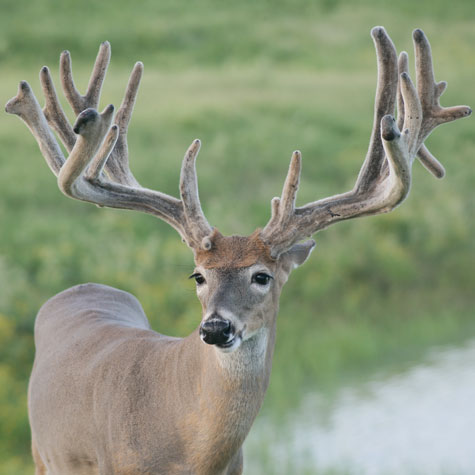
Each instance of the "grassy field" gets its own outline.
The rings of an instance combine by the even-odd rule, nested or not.
[[[371,26],[384,24],[398,48],[412,52],[411,31],[418,26],[426,31],[433,47],[437,80],[448,80],[449,87],[442,99],[443,105],[475,104],[474,74],[475,10],[471,1],[458,1],[448,7],[445,1],[356,2],[285,0],[250,2],[146,0],[140,3],[57,0],[22,2],[1,0],[0,57],[1,72],[0,97],[4,103],[16,93],[18,80],[27,79],[39,96],[38,70],[47,63],[56,77],[59,54],[63,49],[71,50],[77,85],[84,88],[100,41],[108,39],[112,45],[112,61],[101,104],[119,104],[131,67],[137,59],[145,62],[145,73],[129,134],[131,166],[138,180],[145,186],[176,195],[181,158],[194,137],[203,141],[198,167],[201,199],[208,220],[226,234],[247,234],[268,220],[271,198],[279,194],[293,149],[303,151],[303,176],[298,200],[299,204],[351,189],[365,155],[371,127],[376,74],[374,50],[369,33]],[[317,235],[317,248],[308,263],[293,275],[282,296],[273,373],[263,412],[276,417],[298,404],[302,394],[315,388],[330,392],[347,382],[377,370],[391,370],[419,359],[430,347],[475,336],[473,312],[475,280],[474,121],[470,119],[443,126],[427,143],[447,168],[447,178],[438,182],[416,163],[413,189],[404,206],[389,215],[343,223]],[[47,298],[69,286],[86,281],[100,282],[130,291],[139,298],[157,331],[182,336],[198,326],[200,310],[189,275],[193,265],[191,254],[171,228],[147,215],[104,209],[69,200],[60,193],[29,132],[17,118],[2,113],[0,117],[0,411],[0,475],[31,474],[25,391],[34,353],[32,332],[36,311]]]

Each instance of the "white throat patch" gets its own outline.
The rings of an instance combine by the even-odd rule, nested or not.
[[[219,363],[222,368],[234,374],[241,373],[253,373],[261,371],[264,367],[268,343],[268,337],[269,331],[265,328],[261,328],[251,337],[241,342],[240,346],[235,350],[231,352],[224,352],[218,348],[215,349]]]

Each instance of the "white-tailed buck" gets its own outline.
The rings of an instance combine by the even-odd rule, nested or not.
[[[110,55],[109,43],[101,44],[86,94],[80,96],[72,80],[70,53],[62,52],[59,72],[66,97],[78,118],[72,128],[59,103],[47,66],[39,73],[47,105],[42,110],[27,82],[21,82],[17,96],[9,101],[5,109],[23,119],[32,132],[64,195],[108,207],[130,209],[153,214],[173,226],[194,253],[196,289],[203,308],[200,326],[187,338],[174,338],[153,332],[138,301],[126,292],[98,284],[78,285],[55,296],[40,309],[35,326],[36,356],[29,386],[29,410],[36,474],[239,474],[243,471],[242,445],[261,406],[269,381],[274,345],[279,296],[291,271],[306,260],[315,244],[313,240],[302,241],[316,232],[342,220],[392,211],[407,197],[411,182],[411,168],[416,156],[437,178],[444,175],[443,167],[424,146],[424,141],[436,126],[471,114],[469,106],[442,108],[438,101],[447,83],[434,81],[430,46],[422,30],[414,30],[417,89],[409,78],[407,54],[403,51],[398,60],[395,48],[382,26],[371,30],[378,58],[378,78],[373,126],[369,149],[353,190],[295,208],[301,164],[300,152],[293,153],[281,197],[272,199],[270,222],[247,237],[224,236],[207,222],[200,205],[195,167],[200,141],[194,140],[183,159],[180,182],[180,199],[142,187],[131,173],[128,162],[127,131],[143,69],[141,62],[135,65],[121,106],[115,115],[111,104],[100,114],[96,110]],[[70,155],[66,161],[51,128],[56,132]],[[397,104],[397,120],[393,118]]]

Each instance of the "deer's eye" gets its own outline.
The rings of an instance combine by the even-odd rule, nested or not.
[[[264,286],[269,284],[269,283],[272,278],[272,276],[262,272],[261,272],[254,274],[252,277],[252,283],[256,283],[256,284]]]
[[[205,284],[205,279],[203,275],[199,273],[194,273],[189,277],[190,279],[193,278],[195,279],[197,285],[202,285],[204,282]]]

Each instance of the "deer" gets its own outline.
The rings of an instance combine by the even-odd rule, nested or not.
[[[383,26],[370,30],[376,50],[378,71],[373,124],[368,151],[352,190],[296,207],[296,199],[301,170],[301,152],[293,152],[281,196],[272,199],[270,221],[248,236],[225,236],[209,224],[201,208],[195,164],[201,141],[194,140],[183,158],[179,188],[180,199],[140,186],[129,167],[127,133],[143,70],[142,62],[135,63],[121,105],[115,115],[112,104],[99,113],[97,109],[111,51],[108,41],[101,44],[85,95],[80,95],[73,81],[70,52],[64,51],[60,58],[60,75],[63,91],[77,118],[72,127],[61,106],[48,67],[41,68],[40,79],[46,102],[42,109],[27,81],[20,82],[18,94],[7,103],[6,112],[18,115],[30,129],[51,171],[57,176],[59,188],[66,196],[105,207],[142,211],[155,216],[171,225],[193,252],[195,267],[192,275],[203,311],[199,325],[188,337],[176,338],[153,331],[138,300],[127,292],[99,284],[80,284],[55,295],[42,306],[35,321],[35,356],[28,392],[28,407],[36,474],[221,474],[234,475],[243,473],[242,445],[261,407],[269,382],[276,335],[276,321],[281,291],[292,270],[305,263],[315,246],[312,234],[343,220],[389,212],[402,203],[410,191],[412,167],[416,157],[435,177],[444,177],[445,169],[423,143],[436,126],[471,115],[469,106],[441,107],[440,98],[446,87],[446,82],[435,82],[429,41],[419,28],[413,32],[415,56],[416,86],[409,77],[407,52],[398,53]],[[69,155],[66,160],[56,135]]]

